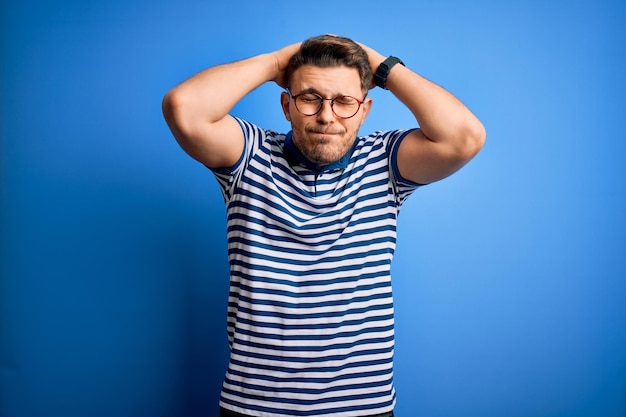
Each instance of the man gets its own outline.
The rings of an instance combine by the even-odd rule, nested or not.
[[[227,322],[231,356],[220,399],[221,416],[392,416],[396,398],[392,378],[393,340],[393,310],[390,269],[396,238],[396,220],[401,204],[418,186],[440,180],[462,167],[482,148],[486,133],[477,118],[451,94],[410,70],[398,58],[388,57],[342,36],[325,35],[244,60],[207,69],[172,89],[163,100],[164,115],[175,137],[188,154],[215,172],[227,206],[229,258],[231,272]],[[286,134],[265,130],[228,114],[237,102],[252,90],[269,80],[286,89],[281,96],[282,111],[293,129]],[[420,128],[375,133],[362,137],[357,135],[373,104],[367,90],[377,85],[390,91],[413,113]]]

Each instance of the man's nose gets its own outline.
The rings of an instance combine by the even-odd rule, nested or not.
[[[326,122],[334,120],[335,115],[334,114],[332,107],[332,101],[328,100],[323,100],[322,103],[321,108],[317,116],[318,116],[318,120],[326,121]]]

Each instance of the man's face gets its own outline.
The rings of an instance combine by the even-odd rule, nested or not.
[[[320,165],[326,165],[341,159],[350,149],[357,135],[359,129],[366,117],[371,106],[371,99],[367,98],[353,117],[346,119],[340,118],[333,113],[330,101],[324,101],[321,109],[317,114],[310,116],[303,115],[296,109],[294,100],[286,92],[281,95],[281,103],[285,116],[292,126],[294,145],[310,160]],[[351,96],[361,100],[364,94],[361,89],[360,78],[357,69],[344,66],[332,67],[318,67],[305,64],[293,73],[289,85],[289,89],[294,96],[306,91],[315,93],[324,98],[330,99],[340,96]]]

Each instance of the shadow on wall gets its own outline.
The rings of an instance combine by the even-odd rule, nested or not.
[[[228,358],[226,315],[228,287],[228,267],[225,238],[225,216],[222,204],[207,204],[199,198],[192,204],[157,190],[150,184],[94,184],[92,179],[80,182],[38,179],[22,183],[14,196],[10,226],[4,230],[12,255],[5,265],[6,316],[0,318],[4,337],[1,362],[2,404],[0,414],[7,417],[76,416],[204,416],[216,414],[218,398]]]
[[[183,318],[186,330],[183,369],[183,396],[182,415],[192,417],[204,417],[217,414],[219,395],[227,365],[229,351],[227,339],[226,322],[229,272],[226,262],[226,246],[223,240],[214,236],[210,246],[197,242],[193,245],[197,252],[189,259],[181,263],[181,274],[186,284],[186,290],[183,298],[185,315]]]

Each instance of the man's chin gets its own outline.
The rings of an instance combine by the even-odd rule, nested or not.
[[[343,140],[339,134],[334,134],[318,133],[309,136],[308,141],[308,147],[300,147],[296,141],[296,145],[307,159],[321,166],[328,165],[340,160],[350,149],[348,145],[344,150],[340,144]]]
[[[321,166],[331,164],[341,159],[345,153],[341,154],[335,150],[334,151],[321,149],[317,149],[307,154],[309,155],[305,154],[309,160]]]

